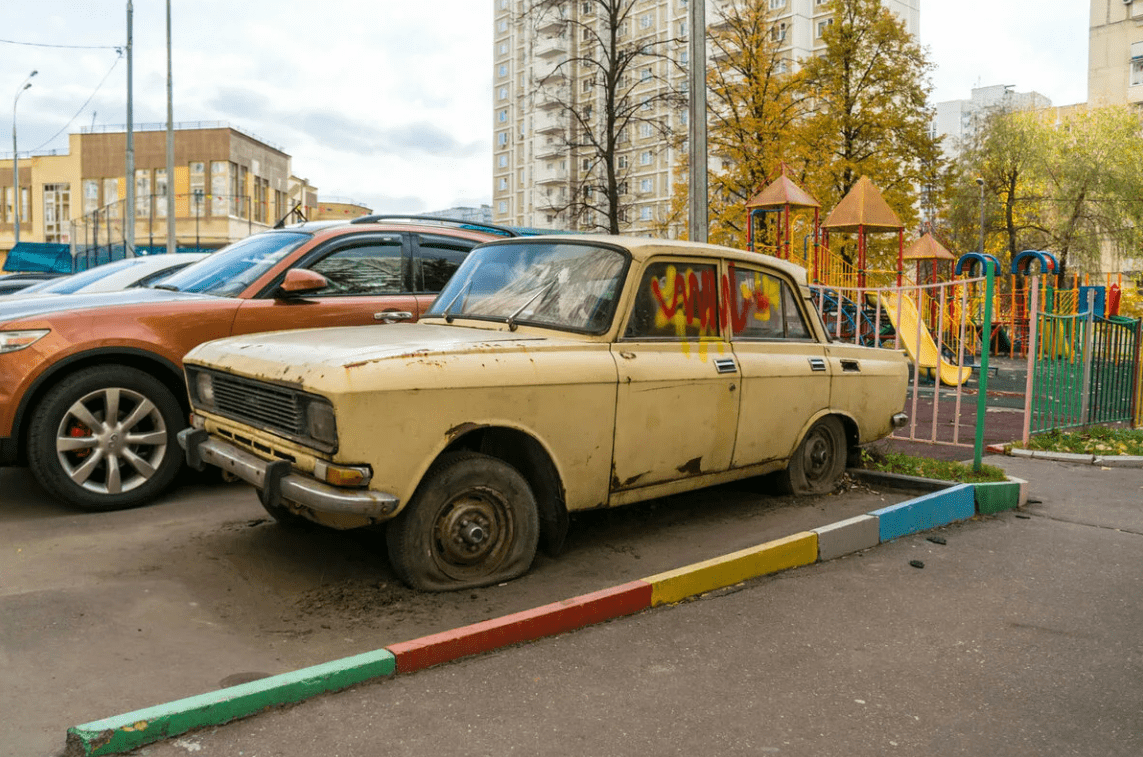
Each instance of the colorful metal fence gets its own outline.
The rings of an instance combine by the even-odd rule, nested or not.
[[[1032,434],[1058,429],[1073,428],[1096,424],[1137,423],[1139,419],[1141,321],[1132,319],[1097,317],[1090,305],[1085,313],[1070,315],[1038,312],[1032,322],[1031,337],[1037,348],[1029,354],[1025,412],[1024,440],[1026,444]]]

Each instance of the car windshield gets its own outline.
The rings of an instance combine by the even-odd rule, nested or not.
[[[177,291],[235,297],[283,258],[311,237],[309,233],[275,231],[255,235],[239,241],[164,279],[155,287]]]
[[[134,266],[142,262],[145,258],[130,258],[109,263],[72,275],[34,285],[23,290],[23,293],[44,293],[67,294],[75,293],[84,287],[117,272]]]
[[[523,324],[594,333],[605,331],[611,323],[628,260],[626,255],[616,250],[583,243],[536,242],[492,244],[478,248],[469,255],[427,312],[425,317],[443,317],[448,320],[457,317],[502,321],[512,326]]]

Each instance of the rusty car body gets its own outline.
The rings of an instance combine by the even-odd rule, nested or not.
[[[908,364],[901,352],[832,343],[809,300],[804,268],[768,256],[709,245],[607,236],[573,236],[494,241],[475,249],[418,324],[303,331],[218,340],[194,348],[185,360],[194,424],[179,437],[192,464],[219,466],[254,484],[266,509],[284,523],[307,520],[342,529],[386,523],[390,560],[401,578],[417,588],[439,590],[501,582],[526,572],[540,543],[557,550],[566,532],[569,512],[624,504],[772,472],[793,492],[826,492],[835,487],[851,449],[889,434],[903,419]]]

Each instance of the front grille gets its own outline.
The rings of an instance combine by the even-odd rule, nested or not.
[[[226,374],[212,372],[216,409],[224,416],[293,438],[303,436],[305,432],[304,404],[300,393],[283,387]]]

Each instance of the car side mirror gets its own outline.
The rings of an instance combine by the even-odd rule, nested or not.
[[[277,297],[285,299],[302,297],[323,289],[329,285],[328,280],[323,275],[307,269],[295,268],[287,272],[278,290]]]

